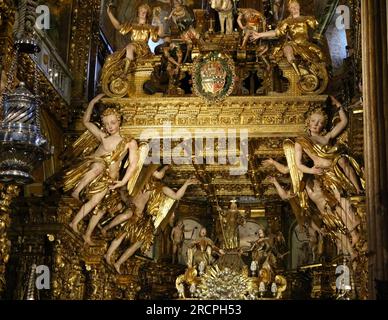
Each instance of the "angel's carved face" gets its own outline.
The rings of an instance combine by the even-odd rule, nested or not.
[[[318,113],[313,113],[310,117],[309,123],[309,127],[311,134],[320,134],[322,131],[325,125],[326,120],[325,119],[323,115]]]
[[[119,133],[120,126],[120,122],[116,115],[107,115],[102,118],[102,121],[105,129],[108,134],[111,135],[116,134],[118,131]]]
[[[295,2],[291,2],[288,7],[289,12],[294,16],[295,15],[299,15],[300,13],[300,7],[299,3]]]

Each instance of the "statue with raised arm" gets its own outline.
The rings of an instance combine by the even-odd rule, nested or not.
[[[146,58],[152,56],[148,43],[150,39],[156,43],[163,31],[163,27],[160,20],[157,27],[150,24],[151,8],[146,4],[140,5],[137,10],[138,13],[136,23],[126,22],[122,23],[118,21],[112,12],[112,5],[110,4],[107,10],[108,16],[114,28],[123,35],[129,35],[130,41],[125,48],[114,53],[107,58],[104,64],[102,71],[101,80],[103,91],[110,96],[117,96],[122,97],[127,93],[128,87],[119,79],[125,79],[130,72],[134,69],[136,60],[140,58]]]
[[[275,30],[264,32],[260,32],[252,31],[250,39],[253,41],[263,38],[280,38],[281,44],[275,48],[272,54],[279,63],[284,56],[293,68],[299,77],[299,85],[303,93],[314,94],[320,94],[326,89],[328,81],[328,76],[326,66],[326,59],[322,49],[312,42],[309,34],[310,30],[315,30],[318,26],[318,22],[314,17],[308,16],[302,16],[300,13],[300,3],[296,0],[290,0],[288,4],[288,9],[290,13],[289,17],[279,22]]]
[[[228,210],[223,210],[219,207],[217,208],[220,216],[220,220],[222,235],[223,235],[222,248],[228,250],[235,250],[240,248],[240,244],[239,231],[238,227],[246,222],[245,218],[240,212],[238,208],[235,200],[232,200]]]
[[[295,145],[295,152],[296,164],[299,170],[304,173],[316,175],[316,179],[320,180],[323,186],[334,195],[338,198],[343,195],[359,194],[363,192],[365,183],[362,177],[361,169],[355,159],[347,155],[347,146],[340,143],[335,143],[335,139],[344,131],[348,123],[348,119],[342,105],[331,95],[332,103],[337,107],[340,121],[328,132],[325,131],[328,117],[324,111],[320,108],[312,110],[309,114],[306,123],[308,130],[308,134],[297,138]],[[304,152],[314,161],[314,167],[307,167],[302,161],[302,156]]]
[[[138,161],[138,147],[136,141],[130,137],[123,137],[120,133],[121,115],[115,108],[108,108],[103,111],[101,117],[103,128],[101,129],[95,124],[90,121],[93,109],[95,105],[104,95],[100,94],[90,102],[85,112],[83,119],[83,123],[88,131],[81,136],[74,144],[75,148],[85,144],[85,139],[87,142],[89,154],[84,154],[81,160],[72,168],[66,172],[64,179],[64,191],[73,190],[72,196],[77,199],[81,199],[84,203],[70,224],[70,226],[74,232],[78,233],[78,224],[83,219],[91,212],[98,214],[121,205],[121,198],[117,189],[127,184],[134,175],[137,169]],[[129,159],[124,177],[120,178],[119,173],[124,157],[129,153]]]
[[[320,238],[316,238],[316,231],[320,237],[325,234],[330,235],[333,241],[340,245],[342,240],[347,250],[352,257],[356,257],[356,252],[352,249],[359,241],[359,233],[357,229],[359,220],[351,206],[349,201],[338,194],[336,195],[324,191],[319,181],[319,177],[304,172],[297,166],[298,156],[296,150],[296,146],[291,140],[285,139],[283,146],[287,161],[287,166],[283,165],[272,159],[266,160],[263,164],[267,166],[272,165],[284,174],[290,173],[292,184],[292,191],[285,191],[274,177],[269,178],[274,185],[278,193],[283,200],[288,200],[299,225],[304,228],[310,237],[312,247],[316,249],[314,253],[319,254],[320,245],[319,244]],[[323,223],[324,228],[320,227]]]

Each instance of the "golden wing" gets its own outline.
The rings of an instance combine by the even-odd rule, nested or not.
[[[66,161],[72,160],[80,157],[84,157],[89,155],[98,147],[99,143],[99,142],[95,136],[88,130],[86,130],[72,145],[65,149],[66,150],[62,153],[61,158]]]
[[[135,188],[139,177],[143,167],[145,161],[148,155],[149,149],[150,149],[148,143],[142,142],[139,147],[137,153],[138,151],[138,160],[137,164],[136,169],[132,177],[128,182],[127,185],[127,189],[129,194],[134,197],[140,190],[139,188]],[[128,161],[125,165],[125,167],[129,165]]]
[[[138,177],[134,184],[132,192],[130,195],[134,197],[135,196],[141,191],[143,190],[145,185],[148,183],[152,176],[152,175],[159,166],[160,165],[154,164],[150,164],[146,166],[143,165]]]
[[[295,145],[293,141],[289,139],[285,139],[283,143],[283,149],[287,160],[287,164],[290,171],[290,175],[292,182],[292,189],[294,194],[297,195],[300,205],[301,209],[305,212],[308,206],[308,196],[305,190],[305,185],[303,179],[303,174],[298,168],[296,164],[295,153]]]
[[[171,210],[176,202],[177,201],[163,194],[161,194],[158,205],[158,211],[156,216],[154,216],[154,224],[155,230],[160,227],[163,227],[162,223],[165,221],[168,221],[168,217],[170,213],[171,214],[173,210]]]
[[[293,141],[289,139],[285,139],[283,143],[283,149],[287,160],[287,164],[290,171],[291,180],[292,180],[293,193],[297,194],[300,190],[301,180],[302,182],[303,177],[303,173],[298,169],[296,165],[295,154],[295,145]]]

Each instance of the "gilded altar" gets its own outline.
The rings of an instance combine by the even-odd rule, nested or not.
[[[50,41],[41,56],[21,59],[21,71],[16,76],[32,84],[35,62],[47,68],[37,73],[43,97],[47,102],[42,111],[43,130],[55,149],[38,173],[39,182],[25,188],[20,197],[14,185],[0,185],[0,295],[3,290],[8,298],[25,299],[30,290],[34,298],[63,300],[162,299],[272,299],[367,298],[368,267],[364,186],[355,192],[334,190],[325,184],[322,176],[333,175],[331,163],[321,171],[311,164],[322,160],[311,151],[326,143],[329,132],[335,149],[340,143],[335,161],[341,165],[341,158],[361,160],[363,154],[362,133],[362,105],[353,106],[344,98],[342,104],[330,97],[337,92],[331,88],[330,58],[324,45],[311,36],[311,32],[322,33],[326,26],[324,20],[302,15],[298,1],[289,1],[290,18],[261,1],[253,8],[229,8],[227,19],[239,19],[243,28],[231,30],[228,20],[225,32],[218,31],[221,7],[215,7],[212,15],[198,7],[177,3],[172,7],[162,1],[159,7],[142,4],[132,14],[134,19],[126,22],[119,10],[124,4],[104,6],[100,17],[100,3],[92,0],[92,14],[88,4],[75,4],[67,61],[63,62],[57,54],[50,55]],[[51,288],[45,292],[25,287],[25,283],[35,281],[35,265],[49,266]],[[83,186],[76,192],[63,192],[63,176],[78,166],[84,166],[83,176],[97,172],[92,178],[77,177],[76,186]],[[9,21],[0,20],[2,44],[10,41]],[[301,136],[317,137],[310,149],[304,146],[296,152]],[[344,283],[336,284],[337,268],[350,271]],[[351,183],[363,182],[363,163],[355,175],[348,178]],[[349,171],[345,160],[334,178]],[[12,12],[6,0],[0,7],[0,19],[3,11]],[[116,33],[128,35],[130,40],[124,45]],[[314,129],[311,119],[318,119],[324,128]],[[90,49],[84,46],[85,34],[90,42]],[[241,216],[236,220],[231,219],[230,211]],[[160,40],[151,51],[147,44]],[[333,14],[333,9],[328,5],[325,15]],[[7,289],[6,268],[11,282]],[[98,27],[103,16],[102,32]],[[3,49],[0,55],[9,58]],[[239,208],[231,209],[236,202]]]

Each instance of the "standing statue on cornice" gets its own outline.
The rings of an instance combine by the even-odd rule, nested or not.
[[[212,8],[218,12],[219,20],[221,28],[221,33],[224,34],[232,34],[233,32],[233,8],[234,8],[232,0],[210,0],[211,6]]]
[[[264,38],[281,38],[281,44],[274,48],[273,55],[278,63],[284,56],[295,71],[299,78],[299,85],[303,93],[314,94],[320,94],[327,88],[328,76],[326,66],[326,59],[322,49],[312,42],[309,34],[310,30],[315,30],[318,26],[318,22],[314,17],[308,16],[302,16],[300,13],[300,3],[296,0],[290,0],[288,4],[288,9],[291,15],[280,22],[275,30],[264,32],[251,32],[251,40],[253,41]]]
[[[187,52],[185,57],[182,61],[186,62],[191,53],[191,52],[195,45],[202,43],[202,39],[201,36],[195,28],[195,17],[192,9],[187,6],[183,4],[182,0],[174,0],[174,6],[170,14],[165,20],[172,20],[179,30],[181,39],[186,43],[187,47]]]

